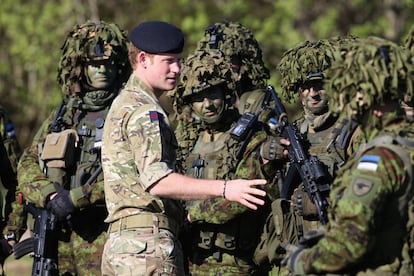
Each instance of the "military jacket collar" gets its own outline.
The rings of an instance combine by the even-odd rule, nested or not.
[[[127,90],[131,92],[139,93],[143,93],[148,94],[146,95],[154,100],[154,102],[158,102],[158,99],[153,92],[144,82],[144,81],[137,76],[133,74],[131,74],[131,75],[125,86],[125,90]]]

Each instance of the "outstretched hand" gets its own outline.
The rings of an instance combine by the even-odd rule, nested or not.
[[[265,185],[267,181],[263,179],[247,180],[238,179],[236,180],[228,180],[224,189],[223,196],[228,200],[238,202],[243,205],[253,210],[257,210],[258,206],[256,205],[264,205],[265,202],[263,198],[267,193],[263,190],[251,186],[261,185]]]

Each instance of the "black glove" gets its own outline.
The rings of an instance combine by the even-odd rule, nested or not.
[[[4,237],[5,236],[1,236],[0,241],[0,261],[1,265],[3,265],[7,257],[12,254],[13,250],[12,246],[9,243]]]
[[[286,148],[286,147],[281,144],[280,141],[283,138],[277,137],[269,136],[265,142],[263,142],[260,148],[260,154],[263,159],[270,160],[278,160],[283,159],[285,158],[283,153]]]
[[[70,196],[70,192],[67,190],[62,188],[58,183],[54,183],[57,193],[57,195],[47,203],[47,209],[52,211],[53,214],[56,215],[59,220],[68,220],[75,209],[74,205]]]

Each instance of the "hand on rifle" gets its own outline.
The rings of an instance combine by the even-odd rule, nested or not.
[[[261,157],[265,160],[282,160],[287,158],[288,156],[288,150],[287,148],[290,144],[290,142],[286,139],[285,138],[269,136],[265,142],[261,145],[260,149],[260,153]]]
[[[47,209],[51,210],[54,215],[56,215],[59,220],[68,220],[75,209],[73,202],[70,196],[70,192],[62,187],[58,183],[54,183],[55,189],[56,189],[56,193],[55,193],[50,196],[50,200],[47,204]]]

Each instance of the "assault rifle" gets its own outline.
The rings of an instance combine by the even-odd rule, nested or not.
[[[328,223],[327,211],[328,203],[326,197],[330,189],[330,185],[322,163],[316,156],[310,154],[302,147],[308,143],[298,131],[296,124],[289,123],[285,108],[272,85],[268,85],[266,90],[271,96],[274,101],[274,106],[275,120],[276,125],[275,129],[278,134],[283,136],[291,142],[288,148],[290,164],[284,179],[281,191],[281,197],[289,200],[294,190],[301,183],[303,189],[308,195],[315,205],[319,216],[320,222],[324,225]]]
[[[59,230],[57,217],[49,210],[35,207],[31,202],[25,205],[27,211],[33,215],[34,219],[34,227],[33,231],[34,235],[33,239],[34,259],[32,269],[32,276],[55,276],[59,275],[58,268],[58,236]]]

